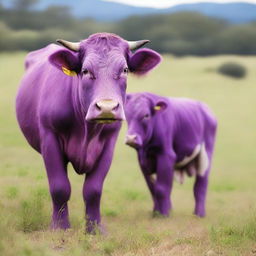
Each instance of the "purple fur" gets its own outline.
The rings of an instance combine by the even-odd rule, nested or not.
[[[194,168],[198,168],[199,157],[197,156],[179,170],[176,164],[181,161],[187,156],[191,155],[196,146],[204,144],[209,162],[208,166],[203,175],[196,173],[196,177],[194,186],[195,208],[194,213],[201,217],[205,216],[205,202],[208,182],[208,178],[211,166],[211,162],[214,146],[217,123],[216,119],[206,105],[200,102],[183,98],[167,98],[148,93],[138,93],[127,95],[125,110],[126,116],[128,123],[128,129],[126,143],[137,150],[138,158],[141,169],[153,199],[154,205],[153,211],[165,216],[168,216],[172,206],[170,198],[175,168],[182,173],[186,173],[190,176],[195,175]],[[156,181],[152,180],[151,175],[156,173]]]
[[[26,72],[21,82],[16,101],[16,110],[18,122],[23,133],[30,145],[42,155],[47,173],[53,205],[52,228],[69,228],[68,209],[67,203],[70,197],[71,189],[67,173],[67,164],[70,162],[78,174],[85,174],[85,178],[83,190],[83,197],[86,205],[87,231],[92,233],[95,226],[100,224],[100,204],[103,182],[111,164],[114,148],[124,115],[123,106],[126,94],[127,72],[123,71],[132,65],[132,72],[147,72],[158,64],[160,60],[159,54],[149,49],[139,49],[139,56],[129,50],[127,42],[118,36],[106,33],[92,34],[88,39],[81,41],[79,52],[73,52],[62,47],[52,44],[42,49],[29,53],[25,62]],[[101,101],[116,102],[117,104],[108,111],[111,115],[111,123],[106,124],[106,119],[99,118],[101,109],[97,104]],[[78,74],[74,76],[69,76],[63,73],[63,67]],[[152,63],[145,66],[151,59]],[[143,60],[139,59],[143,54]],[[102,120],[101,123],[94,120]]]

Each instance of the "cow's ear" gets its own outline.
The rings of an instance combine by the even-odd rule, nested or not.
[[[158,65],[161,61],[161,55],[156,52],[150,49],[144,48],[142,49],[140,49],[133,54],[130,58],[128,62],[129,70],[133,73],[137,75],[144,75]]]
[[[157,102],[154,106],[154,114],[156,114],[165,110],[168,106],[168,104],[164,101],[161,101]]]
[[[50,63],[59,69],[63,71],[66,75],[73,76],[77,74],[80,70],[80,65],[78,57],[71,53],[70,51],[66,50],[60,50],[56,52],[49,56],[49,59]]]

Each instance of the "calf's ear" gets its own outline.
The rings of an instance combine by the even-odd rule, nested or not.
[[[49,62],[56,67],[61,70],[67,75],[72,76],[76,75],[80,70],[80,66],[79,62],[78,57],[71,53],[70,51],[66,50],[60,50],[56,52],[49,56]]]
[[[133,73],[137,75],[143,75],[145,74],[154,68],[161,62],[161,58],[160,54],[150,49],[144,48],[136,51],[130,58],[128,62],[129,70]]]
[[[160,101],[156,103],[154,107],[154,113],[156,114],[165,110],[168,106],[168,104],[164,101]]]

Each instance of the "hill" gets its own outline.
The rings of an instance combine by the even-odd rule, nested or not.
[[[133,15],[147,15],[151,14],[172,13],[184,11],[189,11],[198,12],[207,16],[212,17],[224,19],[232,23],[238,24],[251,22],[256,20],[256,5],[247,3],[230,3],[226,4],[210,3],[186,4],[178,5],[170,8],[162,9],[147,8],[141,7],[137,7],[111,2],[106,2],[99,0],[78,0],[74,1],[60,0],[45,0],[40,2],[36,7],[38,9],[42,9],[46,8],[51,5],[65,5],[70,7],[72,12],[76,17],[85,18],[90,18],[94,19],[98,21],[104,21],[104,22],[121,20]],[[3,4],[6,6],[10,6],[10,0],[2,0]]]

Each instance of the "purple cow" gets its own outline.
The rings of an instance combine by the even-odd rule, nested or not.
[[[149,189],[151,193],[154,204],[153,213],[168,216],[172,206],[170,198],[174,174],[178,177],[180,183],[183,183],[184,175],[192,176],[196,176],[194,187],[195,207],[194,214],[201,217],[205,217],[205,202],[212,156],[214,147],[215,138],[217,123],[216,119],[206,105],[200,102],[183,98],[172,98],[162,97],[148,93],[127,94],[127,98],[125,110],[128,123],[128,130],[125,143],[137,150],[138,158],[141,169]]]
[[[104,179],[110,167],[114,148],[121,125],[120,121],[125,119],[123,104],[126,96],[126,87],[128,70],[137,75],[144,75],[159,63],[161,58],[159,54],[149,49],[144,48],[131,53],[149,41],[147,40],[129,42],[114,34],[98,33],[78,43],[73,43],[63,40],[57,40],[62,46],[52,44],[42,49],[29,53],[25,61],[26,71],[19,89],[16,101],[16,110],[18,122],[23,133],[30,145],[42,155],[45,164],[53,206],[52,223],[52,228],[60,228],[65,229],[70,227],[67,203],[70,197],[71,188],[67,173],[67,165],[69,161],[78,174],[86,174],[83,188],[83,196],[86,207],[87,231],[94,232],[94,228],[100,224],[100,201]]]

